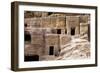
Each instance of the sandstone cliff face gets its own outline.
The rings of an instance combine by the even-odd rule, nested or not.
[[[90,15],[86,14],[67,14],[47,12],[27,12],[29,13],[25,13],[24,26],[25,24],[25,35],[26,33],[27,32],[31,39],[30,40],[27,44],[25,40],[25,53],[23,53],[27,56],[28,55],[38,55],[39,57],[39,61],[46,60],[51,60],[74,59],[80,59],[89,58],[91,57],[90,46],[90,41],[88,41],[90,36],[87,35],[91,32],[88,31],[91,29],[87,28],[90,26]],[[52,46],[52,54],[50,54],[50,49]]]

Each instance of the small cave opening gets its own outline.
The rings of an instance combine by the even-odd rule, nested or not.
[[[25,41],[29,41],[30,42],[31,41],[31,37],[30,33],[29,33],[25,31],[24,35],[24,39]]]

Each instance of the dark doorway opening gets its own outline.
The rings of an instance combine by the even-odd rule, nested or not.
[[[26,56],[24,57],[24,61],[39,61],[39,56],[37,55],[29,55],[31,56]]]
[[[61,29],[57,29],[57,34],[61,34]]]
[[[28,26],[25,22],[24,26],[27,27]]]
[[[54,53],[54,46],[50,46],[49,49],[49,55],[53,55]]]
[[[67,34],[67,29],[65,29],[65,34]]]
[[[54,14],[52,12],[48,12],[48,15]]]
[[[25,32],[24,36],[24,40],[27,41],[31,41],[31,35],[27,32]]]
[[[71,35],[75,35],[75,28],[71,28]]]

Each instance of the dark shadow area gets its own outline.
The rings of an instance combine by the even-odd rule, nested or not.
[[[75,28],[71,28],[71,35],[75,35]]]
[[[39,56],[37,55],[33,55],[29,56],[24,56],[24,61],[39,61]]]
[[[50,46],[49,49],[49,55],[53,55],[54,53],[54,46]]]

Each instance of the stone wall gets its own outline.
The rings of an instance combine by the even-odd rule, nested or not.
[[[86,22],[90,21],[90,15],[80,15],[80,23],[88,23]]]
[[[56,34],[46,34],[45,37],[46,41],[46,45],[57,45],[58,41],[58,35]]]
[[[44,28],[55,28],[60,29],[65,28],[65,23],[66,23],[65,19],[67,18],[63,17],[55,17],[51,16],[53,17],[48,17],[34,18],[27,18],[23,21],[25,21],[25,24],[30,25],[33,29],[34,27],[37,28],[37,27]]]
[[[80,34],[88,34],[88,25],[90,24],[86,23],[80,23]]]
[[[65,16],[59,16],[61,17],[57,17],[57,19],[56,28],[60,29],[64,29],[66,25],[64,24],[66,24],[66,20]]]
[[[54,55],[55,53],[55,52],[59,50],[58,46],[58,42],[59,38],[57,34],[49,34],[45,35],[45,46],[46,50],[45,48],[45,54],[48,55],[49,55],[49,51],[51,45],[52,46],[54,47]]]
[[[75,28],[75,34],[79,34],[80,27],[79,16],[66,16],[66,22],[67,34],[70,35],[71,35],[71,28]]]

